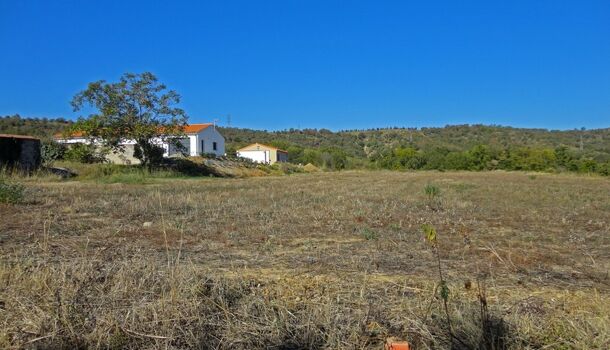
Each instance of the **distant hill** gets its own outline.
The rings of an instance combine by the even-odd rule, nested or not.
[[[217,127],[226,139],[227,154],[234,154],[236,149],[255,142],[269,144],[287,150],[291,162],[304,164],[311,163],[317,166],[334,169],[355,168],[426,169],[451,170],[482,170],[489,169],[596,172],[610,174],[610,128],[589,130],[554,130],[517,128],[501,126],[473,125],[453,125],[433,128],[384,128],[364,130],[346,130],[335,132],[325,129],[293,129],[278,131],[271,131],[224,127]],[[72,122],[64,119],[26,118],[15,116],[0,117],[0,133],[22,134],[36,136],[46,139],[70,126]]]
[[[563,146],[572,151],[598,159],[610,160],[610,128],[590,130],[573,130],[563,131],[540,129],[529,129],[498,126],[472,125],[455,125],[435,128],[392,128],[361,130],[351,130],[335,132],[324,129],[285,130],[272,132],[246,129],[219,127],[220,132],[224,135],[230,147],[237,148],[254,142],[269,143],[286,148],[295,145],[306,148],[325,147],[340,148],[350,156],[358,158],[371,157],[385,150],[400,147],[413,147],[417,149],[430,150],[437,148],[443,148],[452,151],[464,151],[478,145],[486,145],[493,149],[501,149],[513,147],[540,147],[555,148]]]
[[[26,135],[38,137],[45,139],[51,138],[54,134],[62,131],[67,127],[71,125],[73,122],[62,118],[24,118],[18,115],[11,116],[0,116],[0,133],[9,134]]]

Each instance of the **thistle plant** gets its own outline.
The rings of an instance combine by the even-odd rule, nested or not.
[[[442,267],[439,250],[439,246],[436,229],[432,225],[428,224],[424,224],[421,228],[425,236],[427,241],[433,249],[437,260],[437,264],[439,279],[439,285],[435,288],[439,289],[439,294],[442,300],[446,316],[446,320],[449,331],[452,336],[451,322],[448,309],[448,302],[450,290],[443,276]]]
[[[435,288],[435,293],[438,289],[441,298],[443,302],[443,306],[446,317],[446,322],[449,335],[453,348],[454,339],[466,348],[470,348],[458,337],[454,333],[452,327],[448,306],[450,290],[443,276],[442,266],[440,256],[440,247],[438,241],[438,237],[435,227],[429,224],[423,224],[421,228],[428,242],[434,250],[435,255],[437,259],[437,263],[439,279],[439,283]]]

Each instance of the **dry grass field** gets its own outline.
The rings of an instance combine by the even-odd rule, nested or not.
[[[454,333],[461,339],[453,348],[490,348],[481,329],[479,294],[484,287],[496,348],[601,349],[610,348],[610,182],[607,178],[566,175],[511,173],[348,171],[241,179],[158,179],[147,184],[106,184],[78,181],[24,180],[28,192],[25,204],[0,204],[0,348],[221,349],[379,349],[389,336],[407,339],[416,349],[451,348],[441,298],[434,292],[438,277],[435,255],[420,229],[426,222],[437,228],[443,271],[450,290],[448,307]],[[442,193],[430,202],[423,191],[427,184],[434,184]]]

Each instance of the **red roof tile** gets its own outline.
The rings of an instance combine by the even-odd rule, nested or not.
[[[183,128],[184,133],[187,134],[195,134],[200,132],[213,125],[212,123],[207,123],[203,124],[195,124],[185,125]],[[80,131],[75,131],[68,136],[71,138],[75,138],[84,137],[84,133]],[[62,133],[58,133],[53,136],[57,139],[61,139],[65,137]]]

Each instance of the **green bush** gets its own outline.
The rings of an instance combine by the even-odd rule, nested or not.
[[[605,176],[610,172],[605,164],[608,160],[604,157],[593,157],[572,152],[566,147],[559,147],[555,149],[542,147],[514,147],[494,148],[484,145],[477,145],[465,151],[458,151],[440,147],[421,149],[400,146],[392,149],[385,149],[369,158],[380,168],[398,170],[407,169],[416,170],[420,169],[435,170],[468,170],[473,171],[494,170],[545,171],[549,172],[560,171],[569,171],[585,173],[598,173]]]
[[[52,164],[54,161],[63,159],[66,152],[66,148],[64,144],[61,144],[54,141],[44,141],[41,146],[41,155],[42,163],[46,165]]]
[[[20,184],[16,183],[7,183],[4,179],[0,179],[0,203],[6,203],[13,204],[18,203],[22,201],[24,196],[24,186]]]
[[[158,166],[162,163],[164,151],[163,147],[154,144],[148,143],[142,145],[138,144],[134,145],[134,157],[140,160],[141,164],[147,166],[150,170]]]
[[[607,162],[599,164],[598,169],[599,173],[604,176],[610,176],[610,161],[607,161]]]
[[[64,155],[64,159],[66,160],[83,163],[99,163],[103,162],[104,158],[101,154],[98,153],[94,145],[77,143],[78,144],[74,144],[67,149]]]

